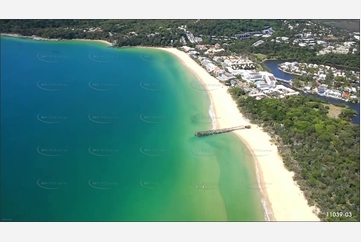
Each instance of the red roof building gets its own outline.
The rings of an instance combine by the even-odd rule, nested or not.
[[[343,98],[347,98],[351,95],[349,93],[345,92],[343,92],[342,96]]]

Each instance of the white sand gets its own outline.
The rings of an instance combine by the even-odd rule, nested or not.
[[[91,41],[100,42],[106,44],[110,46],[111,46],[113,45],[109,42],[104,40],[99,40],[85,39],[74,39],[72,40],[85,41]]]
[[[224,128],[250,124],[252,128],[250,129],[234,131],[251,152],[253,157],[260,182],[255,181],[254,184],[243,184],[256,189],[260,186],[265,202],[268,211],[267,216],[271,221],[320,221],[314,212],[315,208],[309,206],[302,192],[298,186],[293,180],[293,172],[288,171],[285,167],[282,159],[278,153],[277,147],[270,142],[271,137],[260,128],[246,120],[239,111],[235,102],[227,92],[227,87],[220,83],[217,79],[213,77],[203,68],[185,53],[174,48],[156,48],[167,51],[177,56],[187,68],[188,68],[195,74],[205,87],[209,87],[208,92],[212,100],[217,118],[217,128]]]
[[[2,33],[0,34],[4,36],[15,37],[19,37],[32,39],[36,40],[49,41],[58,41],[61,39],[51,39],[39,37],[34,35],[32,36],[23,36],[18,34],[14,34]],[[106,44],[110,46],[112,46],[113,45],[109,42],[104,40],[100,40],[84,39],[72,39],[68,40],[62,40],[65,41],[69,41],[73,40],[82,41],[91,41],[100,42]]]

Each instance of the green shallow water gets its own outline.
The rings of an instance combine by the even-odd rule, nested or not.
[[[209,114],[210,100],[193,74],[189,71],[172,55],[163,51],[143,48],[113,49],[98,43],[76,41],[60,42],[44,42],[1,37],[2,116],[1,125],[2,152],[1,187],[2,217],[16,221],[264,221],[263,211],[252,160],[241,141],[232,133],[199,138],[194,136],[194,132],[213,128]]]

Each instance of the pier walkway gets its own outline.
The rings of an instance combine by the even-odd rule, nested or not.
[[[199,136],[198,137],[211,135],[224,133],[229,132],[236,130],[243,129],[249,129],[252,127],[249,125],[241,125],[243,126],[238,126],[229,128],[217,129],[216,130],[200,131],[195,133],[195,136]]]

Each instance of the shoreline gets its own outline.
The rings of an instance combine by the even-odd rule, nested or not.
[[[86,41],[97,42],[106,44],[110,46],[113,46],[112,43],[109,42],[105,40],[99,40],[85,39],[71,39],[73,40],[68,40],[70,41],[74,40],[75,41]]]
[[[205,88],[210,99],[211,103],[209,111],[212,110],[215,116],[215,124],[216,128],[226,128],[241,125],[251,125],[251,129],[232,131],[236,135],[249,150],[254,161],[258,185],[260,191],[262,195],[262,205],[264,209],[265,220],[274,221],[321,221],[312,210],[317,208],[308,206],[307,201],[299,187],[293,180],[293,172],[288,171],[283,165],[283,161],[277,151],[277,147],[270,142],[271,137],[259,127],[243,117],[238,108],[235,102],[227,91],[228,87],[223,85],[214,77],[210,75],[207,71],[188,55],[184,52],[172,47],[155,47],[139,46],[138,48],[148,48],[166,51],[177,57],[185,67],[191,71]],[[30,39],[52,41],[58,41],[61,39],[47,39],[34,36],[23,36],[15,34],[2,34],[2,36],[30,38]],[[63,39],[60,41],[69,41],[73,40],[84,41],[92,41],[106,43],[111,46],[112,44],[104,40],[74,39]],[[208,89],[213,85],[218,88]],[[262,155],[266,151],[269,153]],[[263,205],[265,199],[266,206]],[[221,120],[217,117],[223,117]],[[261,150],[261,154],[257,153]],[[227,107],[226,111],[224,107]]]
[[[18,34],[1,33],[0,35],[3,36],[18,38],[23,38],[36,40],[41,41],[90,41],[102,43],[109,45],[107,46],[112,46],[112,43],[109,42],[105,40],[101,40],[83,39],[52,39],[39,37],[34,35],[30,36],[25,36]]]
[[[210,92],[208,88],[206,83],[204,83],[200,77],[197,72],[190,68],[188,68],[197,78],[203,87],[205,87],[206,91],[211,103],[209,109],[209,113],[211,117],[212,121],[212,129],[220,129],[220,126],[218,121],[217,120],[217,111],[214,105],[214,101]],[[169,52],[173,54],[173,52],[171,51],[176,50],[182,52],[176,48],[168,47],[169,48],[163,47],[145,47],[141,46],[136,48],[156,49]],[[179,60],[183,65],[187,66],[187,65],[186,61],[175,54],[174,54]],[[194,61],[195,63],[196,64],[203,69],[199,64]],[[220,83],[219,82],[219,86],[224,86]],[[212,113],[215,116],[213,117],[212,118]]]
[[[216,117],[222,117],[222,119],[216,119],[217,124],[217,128],[226,128],[241,125],[251,125],[251,129],[233,131],[242,142],[249,150],[254,161],[255,165],[258,186],[262,195],[262,205],[264,209],[265,220],[274,221],[321,221],[314,212],[318,208],[309,206],[305,197],[297,184],[293,180],[294,173],[287,170],[280,155],[278,153],[277,147],[271,143],[271,137],[259,127],[243,117],[238,108],[235,102],[227,91],[228,87],[222,84],[189,56],[185,53],[175,48],[153,48],[169,52],[176,56],[199,80],[207,89],[207,92],[211,99]],[[223,88],[209,90],[208,85],[222,85]],[[227,106],[227,110],[223,109]]]

